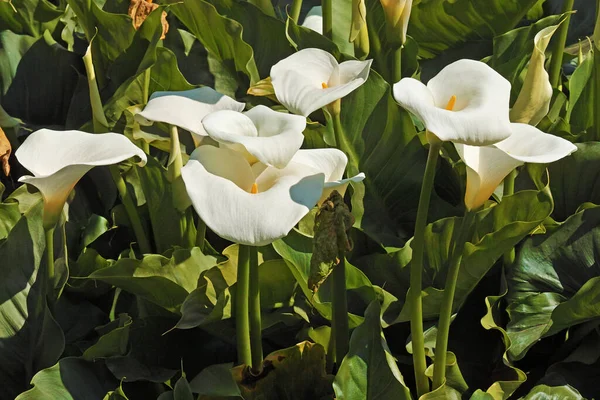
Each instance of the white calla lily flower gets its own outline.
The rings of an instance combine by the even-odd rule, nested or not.
[[[267,107],[259,105],[244,113],[228,110],[216,111],[206,116],[202,121],[206,131],[212,139],[244,154],[251,164],[259,161],[267,165],[284,168],[300,148],[304,139],[303,132],[306,126],[306,119],[301,116],[274,111]]]
[[[545,133],[530,125],[518,123],[513,123],[511,126],[513,134],[508,138],[491,146],[472,146],[461,144],[455,144],[457,151],[467,167],[467,184],[465,196],[465,206],[470,210],[478,208],[488,200],[496,188],[513,169],[525,163],[550,163],[563,158],[577,150],[576,146],[569,141],[553,135]]]
[[[48,129],[41,129],[31,134],[18,149],[15,154],[19,162],[34,175],[32,176],[22,176],[19,181],[35,186],[42,194],[44,201],[44,228],[49,229],[57,223],[69,194],[80,179],[95,166],[103,166],[115,164],[135,156],[141,158],[140,165],[145,165],[147,160],[146,154],[126,137],[116,133],[92,134],[79,131],[56,131]]]
[[[275,94],[279,102],[292,112],[306,117],[313,112],[347,95],[358,88],[367,80],[372,60],[360,61],[351,60],[338,64],[337,60],[329,53],[323,50],[314,48],[308,48],[299,51],[280,61],[271,68],[270,75]]]
[[[380,0],[385,15],[388,38],[391,42],[398,42],[403,45],[406,41],[408,25],[411,13],[413,0]]]
[[[205,145],[197,148],[190,157],[190,161],[182,168],[182,175],[189,196],[196,211],[209,228],[223,238],[241,244],[255,246],[265,245],[286,235],[309,211],[322,198],[326,184],[328,190],[339,189],[342,193],[350,180],[361,180],[362,176],[340,180],[348,158],[338,149],[299,150],[285,168],[280,169],[260,163],[250,164],[243,154],[228,148],[221,148]]]
[[[448,65],[425,85],[414,78],[405,78],[393,85],[394,98],[403,107],[419,117],[427,129],[441,140],[477,146],[494,144],[509,137],[512,133],[509,118],[509,104],[511,85],[507,80],[487,65],[478,61],[463,59]]]
[[[227,110],[242,111],[246,104],[239,102],[208,87],[200,87],[200,88],[184,91],[170,91],[154,92],[143,111],[137,113],[135,117],[140,125],[151,125],[155,122],[161,122],[180,127],[189,131],[197,145],[207,134],[202,124],[202,119],[210,113],[219,110]]]
[[[314,31],[322,35],[323,30],[323,26],[322,7],[320,6],[315,6],[310,9],[305,18],[301,26],[305,27]]]

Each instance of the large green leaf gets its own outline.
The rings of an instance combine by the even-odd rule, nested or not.
[[[216,89],[226,94],[234,96],[238,87],[245,88],[259,80],[259,74],[256,64],[252,47],[242,39],[243,27],[239,22],[221,15],[213,5],[202,0],[190,0],[183,3],[172,0],[171,10],[199,40],[207,50],[214,61],[223,69],[227,71],[227,75],[235,81],[234,85],[216,81]]]
[[[583,61],[579,64],[569,80],[569,101],[567,111],[566,120],[571,124],[572,134],[579,134],[591,129],[594,125],[595,120],[594,115],[595,105],[598,101],[594,95],[595,81],[595,68],[594,64],[597,50],[591,50],[584,56]],[[595,136],[594,140],[600,139]]]
[[[0,282],[0,362],[0,383],[3,389],[3,395],[12,398],[27,388],[29,381],[38,370],[49,367],[57,361],[64,348],[64,338],[63,333],[49,310],[46,300],[46,296],[48,284],[45,278],[45,268],[41,267],[45,246],[44,232],[41,222],[42,206],[39,204],[26,213],[12,229],[5,240],[0,243],[0,260],[2,260],[2,278]]]
[[[37,373],[32,380],[33,388],[21,394],[16,398],[19,400],[68,400],[91,399],[102,399],[110,391],[115,389],[118,385],[118,381],[111,375],[102,362],[89,362],[79,358],[73,357],[68,357],[62,359],[56,364]]]
[[[409,27],[409,33],[419,44],[421,56],[430,58],[448,49],[454,48],[465,42],[486,38],[490,39],[506,32],[515,27],[538,0],[414,0]]]
[[[562,386],[556,386],[538,385],[531,390],[523,399],[526,400],[561,400],[565,399],[574,400],[582,400],[584,399],[576,389],[568,385]]]
[[[350,342],[350,349],[342,362],[333,384],[337,399],[343,400],[364,399],[368,400],[381,399],[411,399],[410,391],[404,382],[403,378],[389,349],[382,331],[381,322],[381,306],[376,299],[368,307],[365,313],[365,322],[354,330]]]
[[[63,13],[61,9],[48,0],[18,0],[20,1],[5,2],[7,1],[0,2],[0,31],[9,30],[18,34],[25,34],[36,37],[42,35],[45,30],[53,31],[59,21],[59,19]]]
[[[11,230],[17,223],[21,217],[21,213],[19,211],[19,207],[18,203],[0,203],[0,240],[6,238]]]
[[[465,245],[454,301],[454,310],[458,310],[475,287],[500,257],[517,244],[549,215],[552,209],[552,201],[546,191],[530,191],[520,191],[514,195],[505,197],[499,204],[477,213],[475,230],[470,241]],[[455,217],[440,220],[427,226],[425,234],[425,244],[423,286],[424,290],[423,309],[424,318],[428,319],[437,317],[442,299],[446,276],[449,251],[454,231],[460,224],[461,218]],[[412,257],[412,249],[409,242],[406,246],[398,251],[386,255],[376,254],[359,259],[358,265],[377,284],[390,281],[385,287],[393,295],[403,300],[409,284],[409,264]],[[385,316],[386,322],[395,322],[408,321],[410,307],[401,300],[391,305]],[[403,310],[397,315],[400,306]]]
[[[597,300],[600,295],[600,267],[596,256],[599,252],[600,234],[600,207],[594,207],[571,216],[564,224],[554,231],[542,236],[537,236],[527,240],[519,252],[514,267],[509,271],[508,280],[509,292],[507,297],[510,320],[507,331],[513,345],[509,350],[509,355],[514,359],[520,359],[541,338],[555,334],[566,328],[600,317],[600,305]]]
[[[142,297],[173,312],[178,312],[179,307],[183,302],[189,293],[196,289],[201,273],[215,265],[216,261],[214,257],[203,255],[199,248],[175,250],[170,258],[159,255],[147,255],[141,260],[125,258],[118,261],[113,265],[93,272],[88,278],[105,282]]]
[[[577,151],[570,156],[551,164],[548,168],[550,175],[550,186],[555,204],[555,209],[553,212],[553,217],[558,220],[564,220],[576,212],[583,203],[589,202],[600,205],[600,143],[596,142],[577,143]]]

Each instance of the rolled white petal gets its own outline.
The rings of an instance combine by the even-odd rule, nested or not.
[[[470,60],[460,60],[447,66],[425,86],[410,78],[403,79],[393,86],[394,97],[399,104],[419,117],[423,122],[428,130],[444,141],[478,146],[494,144],[511,135],[509,116],[510,83],[494,70],[482,62]],[[445,109],[452,96],[456,96],[456,102],[452,111]]]
[[[265,176],[270,175],[269,170],[275,170],[276,179],[265,186],[258,184],[260,192],[253,194],[244,190],[230,180],[209,172],[201,162],[192,158],[182,169],[182,176],[194,207],[207,226],[220,236],[228,240],[242,244],[258,246],[268,244],[286,235],[309,211],[317,202],[322,193],[324,181],[324,175],[320,173],[306,175],[298,174],[297,166],[291,166],[289,174],[273,167],[267,167],[263,173]],[[220,151],[227,149],[216,149]]]
[[[241,189],[249,193],[255,181],[255,177],[251,167],[243,155],[233,150],[226,148],[220,148],[208,145],[204,145],[195,149],[190,156],[190,161],[196,161],[200,162],[208,173],[218,176],[232,182]]]
[[[34,176],[25,176],[18,179],[38,188],[44,198],[45,207],[44,220],[46,225],[57,221],[66,199],[72,189],[82,176],[95,166],[111,165],[136,156],[140,158],[139,165],[145,165],[147,158],[144,152],[123,135],[114,133],[92,134],[79,131],[55,131],[47,129],[41,129],[31,134],[14,154],[22,165],[34,174]]]
[[[301,116],[277,112],[267,107],[260,105],[243,114],[230,111],[219,111],[209,114],[203,121],[205,128],[211,137],[221,143],[232,145],[235,150],[244,152],[251,164],[257,161],[280,168],[284,168],[301,146],[304,139],[303,132],[306,126],[306,119]]]
[[[229,97],[219,93],[209,87],[202,87],[196,89],[174,92],[170,91],[154,92],[144,110],[136,115],[136,120],[143,125],[150,125],[154,122],[162,122],[177,126],[187,130],[196,136],[196,140],[203,136],[208,136],[202,124],[202,119],[211,112],[219,110],[228,110],[241,111],[245,108],[245,103],[240,103]]]
[[[572,143],[564,139],[541,131],[535,127],[527,124],[513,123],[511,127],[513,134],[508,138],[493,145],[513,158],[522,162],[535,163],[550,163],[563,158],[576,151],[577,147]]]
[[[318,109],[323,107],[347,95],[363,84],[367,79],[371,61],[352,61],[347,65],[341,67],[333,56],[324,50],[309,48],[300,51],[280,61],[271,68],[271,79],[277,100],[289,110],[294,113],[306,116]],[[340,74],[340,67],[344,72]]]
[[[311,8],[303,21],[302,26],[310,29],[322,35],[323,30],[323,26],[322,7],[320,6],[316,6]]]
[[[456,149],[461,158],[465,163],[467,167],[467,183],[465,197],[465,204],[468,210],[472,210],[477,208],[484,204],[489,198],[497,187],[512,170],[523,163],[523,162],[512,157],[494,146],[472,146],[461,144],[455,144]]]

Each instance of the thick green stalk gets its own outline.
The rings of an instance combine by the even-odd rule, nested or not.
[[[204,251],[204,244],[206,232],[206,225],[204,221],[199,217],[198,216],[198,220],[196,230],[196,235],[195,246],[200,248],[201,251]]]
[[[437,389],[443,385],[445,381],[446,363],[448,346],[448,339],[452,313],[454,296],[464,248],[468,239],[475,213],[474,211],[467,211],[463,218],[450,256],[450,260],[443,297],[438,324],[438,330],[436,338],[435,358],[434,362],[433,385],[433,390]]]
[[[125,181],[121,175],[117,165],[111,165],[109,168],[120,197],[130,221],[135,236],[142,254],[148,254],[152,252],[152,249],[149,241],[147,237],[135,204],[132,197],[129,193]]]
[[[508,196],[514,194],[515,180],[517,175],[517,171],[513,170],[504,180],[503,197]],[[507,252],[503,256],[503,263],[505,268],[509,267],[514,263],[516,255],[515,249],[513,248]]]
[[[238,358],[238,364],[252,365],[251,345],[249,319],[249,286],[250,274],[249,251],[249,247],[244,245],[239,245],[236,297],[236,335]]]
[[[429,384],[425,372],[427,367],[425,351],[422,304],[422,280],[425,237],[425,231],[431,195],[433,189],[437,162],[442,143],[437,137],[427,132],[430,143],[425,172],[420,193],[414,236],[411,246],[413,250],[413,256],[411,261],[410,280],[410,288],[406,298],[411,306],[411,317],[410,321],[415,379],[419,397],[429,392]]]
[[[333,319],[332,322],[332,336],[335,343],[335,358],[338,369],[349,348],[349,328],[347,304],[346,274],[345,271],[345,255],[343,249],[338,242],[339,257],[340,261],[334,268],[332,274],[333,295],[332,300]]]
[[[290,17],[294,22],[294,23],[298,24],[299,18],[301,11],[303,1],[301,0],[293,0]]]
[[[392,82],[390,82],[390,86],[397,82],[402,78],[402,46],[400,46],[393,51],[393,71]]]
[[[147,104],[149,100],[149,90],[151,75],[151,68],[147,68],[144,72],[143,93],[143,104]]]
[[[116,309],[119,297],[122,291],[122,289],[116,286],[114,295],[113,300],[109,314],[109,319],[110,321],[114,321],[116,317]]]
[[[333,33],[332,29],[333,25],[333,21],[332,0],[322,0],[321,4],[322,6],[323,28],[323,36],[331,40],[333,39]]]
[[[555,35],[555,41],[552,50],[552,54],[549,72],[549,79],[553,88],[559,88],[561,81],[561,74],[564,50],[571,18],[570,14],[569,14],[563,23],[559,26]],[[564,0],[562,13],[571,13],[573,6],[574,0]]]
[[[175,182],[179,178],[181,177],[181,169],[183,165],[180,144],[177,126],[171,124],[170,131],[170,157],[168,163],[168,169],[171,182]]]
[[[258,258],[257,248],[253,246],[249,246],[249,266],[250,270],[249,297],[250,337],[251,344],[252,366],[251,372],[258,376],[262,371],[263,354],[262,345],[262,330],[261,315]]]
[[[274,8],[271,2],[271,0],[249,0],[249,1],[263,11],[263,13],[267,14],[268,16],[275,17],[275,13]]]
[[[55,227],[45,229],[46,254],[47,258],[47,275],[49,286],[49,291],[51,294],[54,290],[55,271],[54,258],[54,235]]]

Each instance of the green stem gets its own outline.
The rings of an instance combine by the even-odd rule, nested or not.
[[[332,300],[333,319],[332,320],[332,334],[335,341],[335,358],[338,369],[349,348],[349,329],[347,305],[346,277],[345,264],[345,256],[343,250],[339,253],[340,263],[334,267],[332,274],[333,295]]]
[[[195,246],[200,248],[201,251],[204,251],[204,245],[206,233],[206,225],[204,221],[199,217],[198,218],[198,219],[196,231],[196,235]]]
[[[54,290],[55,271],[54,256],[54,235],[55,227],[45,229],[46,254],[47,268],[47,276],[49,284],[49,291],[51,294]]]
[[[149,100],[149,89],[151,77],[151,68],[147,68],[144,72],[143,94],[143,104],[147,104]]]
[[[139,247],[142,254],[148,254],[152,252],[151,246],[144,229],[135,204],[132,197],[129,193],[125,181],[121,175],[117,165],[113,165],[109,167],[113,180],[114,181],[120,197],[130,221],[132,227]]]
[[[168,169],[171,181],[172,182],[176,181],[177,179],[181,177],[181,169],[183,165],[179,138],[177,126],[171,124],[170,131],[170,157],[168,163]]]
[[[301,0],[293,0],[290,17],[294,22],[294,23],[298,24],[298,22],[301,11],[303,1]]]
[[[333,33],[332,29],[333,25],[332,4],[332,0],[322,0],[321,4],[322,6],[323,28],[323,36],[331,40],[333,39]]]
[[[330,335],[328,344],[327,348],[326,359],[326,370],[329,374],[333,374],[334,372],[335,356],[335,341],[333,327],[333,320],[332,323],[332,328],[330,331]]]
[[[475,211],[466,211],[461,223],[450,257],[450,260],[439,318],[436,340],[433,380],[433,391],[444,385],[445,380],[446,365],[449,331],[453,307],[454,296],[464,248],[469,236],[470,229],[475,216]]]
[[[260,301],[259,270],[257,248],[253,246],[249,246],[249,266],[250,270],[249,289],[249,296],[248,300],[249,304],[250,330],[251,349],[252,367],[251,372],[255,375],[260,375],[263,369],[262,365],[263,361],[262,338],[261,308]]]
[[[69,260],[68,251],[67,240],[66,225],[66,221],[62,223],[61,232],[61,236],[62,240],[64,257],[65,267],[68,272],[69,266]]]
[[[274,8],[271,2],[271,0],[249,0],[249,2],[253,4],[263,11],[263,13],[267,14],[268,16],[275,17],[275,13]]]
[[[406,298],[411,306],[411,321],[410,319],[414,370],[418,396],[419,397],[429,392],[429,384],[425,372],[427,367],[425,351],[422,304],[422,284],[423,262],[425,239],[425,231],[431,195],[433,189],[437,162],[442,143],[434,134],[427,133],[430,144],[425,171],[421,188],[414,235],[412,243],[413,255],[411,262],[410,279],[410,288]]]
[[[393,51],[393,73],[392,82],[390,82],[390,86],[397,82],[402,78],[402,46],[400,46]]]
[[[238,363],[250,366],[252,362],[251,349],[249,319],[249,302],[248,304],[249,292],[250,266],[249,263],[249,247],[244,245],[239,245],[236,297],[236,335],[238,358]]]
[[[109,320],[114,322],[115,318],[116,308],[118,301],[120,295],[122,290],[121,288],[116,287],[111,308],[109,314]]]
[[[87,76],[89,91],[90,101],[92,109],[92,113],[94,132],[104,132],[108,131],[108,122],[104,113],[101,99],[92,58],[91,46],[90,44],[83,58]]]
[[[555,39],[554,43],[549,71],[549,76],[550,82],[553,88],[559,88],[561,81],[561,72],[563,60],[563,57],[571,16],[568,14],[564,22],[559,26],[555,35]],[[562,11],[564,13],[571,13],[573,6],[575,0],[565,0]]]
[[[508,196],[514,194],[515,180],[517,175],[517,171],[513,170],[504,180],[503,197]],[[514,263],[516,255],[515,248],[513,248],[507,252],[503,256],[503,263],[505,268],[509,268]]]
[[[342,138],[343,132],[343,127],[341,121],[341,113],[339,109],[340,105],[338,104],[330,107],[331,115],[332,113],[333,123],[334,135],[336,143],[336,148],[341,149]],[[339,100],[336,101],[339,102]]]
[[[382,46],[380,40],[377,29],[373,26],[376,24],[368,24],[367,26],[369,34],[370,46],[371,53],[373,57],[376,61],[376,70],[382,74],[387,80],[391,80],[390,72],[386,61],[382,52]]]

